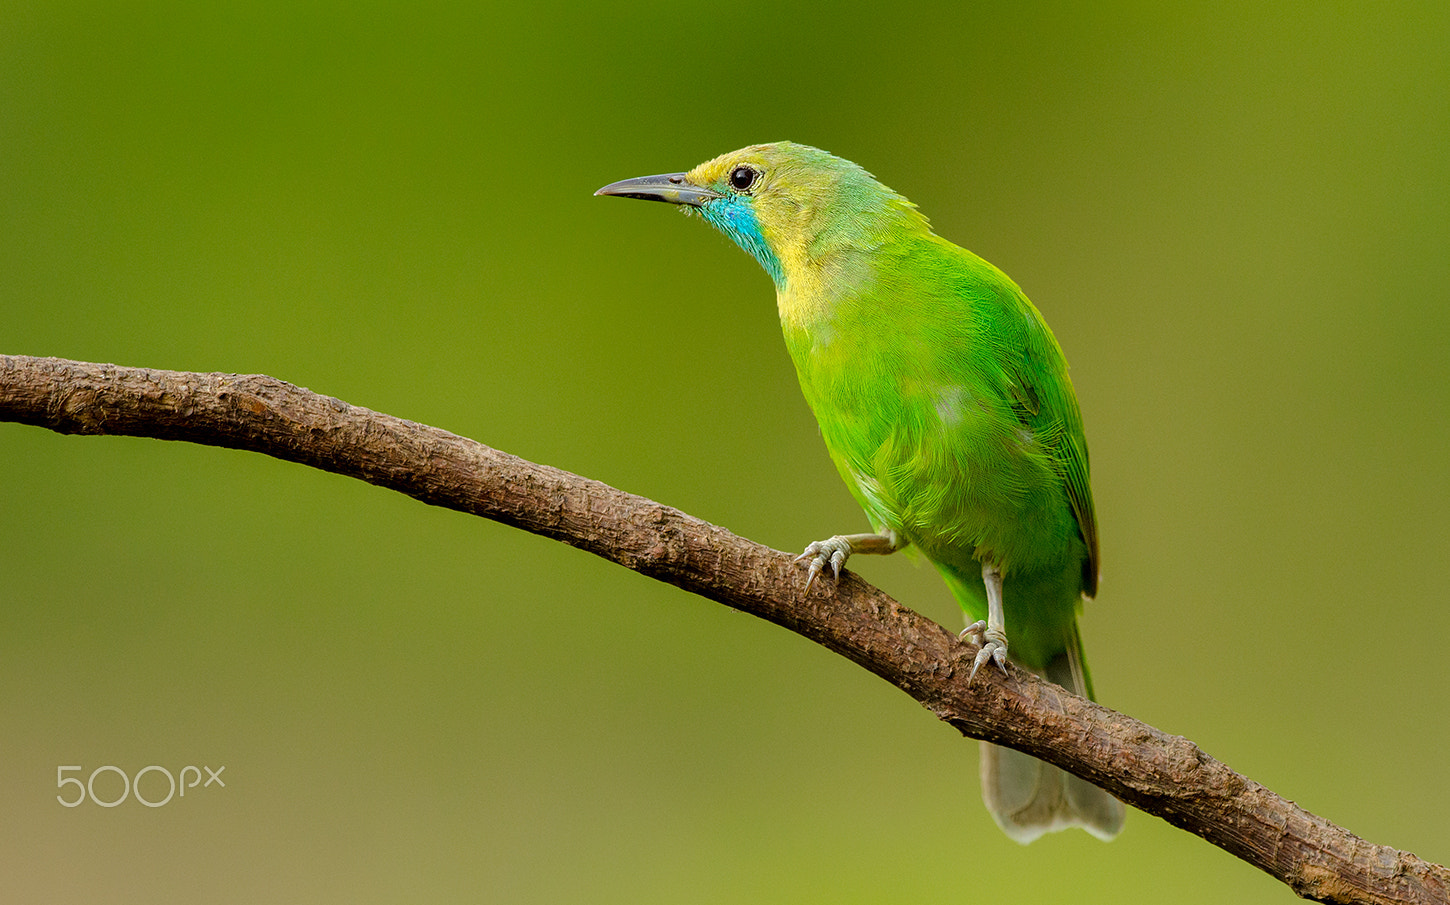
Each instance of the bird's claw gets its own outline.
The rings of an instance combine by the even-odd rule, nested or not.
[[[983,620],[979,620],[965,627],[958,635],[959,640],[970,640],[979,645],[985,644],[985,632],[987,628],[987,623]]]
[[[975,677],[980,667],[989,662],[994,662],[1005,674],[1008,647],[1005,635],[1001,630],[989,627],[985,621],[979,620],[960,632],[959,638],[968,639],[979,645],[980,649],[974,660],[971,672],[968,679],[969,685]]]
[[[809,561],[806,590],[809,591],[815,581],[829,564],[835,579],[839,580],[841,569],[852,551],[849,541],[841,536],[834,536],[825,540],[812,542],[801,555],[796,558],[796,562]]]

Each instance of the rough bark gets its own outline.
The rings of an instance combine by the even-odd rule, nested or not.
[[[429,503],[483,516],[581,548],[649,576],[781,625],[839,653],[900,688],[964,735],[1017,748],[1085,777],[1133,806],[1197,835],[1281,880],[1303,897],[1330,903],[1445,903],[1450,900],[1450,870],[1406,852],[1367,842],[1231,770],[1182,737],[1172,736],[1017,670],[987,670],[967,684],[975,647],[848,573],[805,592],[805,574],[789,554],[766,548],[672,508],[561,470],[529,462],[448,432],[347,404],[267,376],[177,372],[21,356],[0,356],[0,418],[67,433],[143,436],[249,450],[364,480]]]

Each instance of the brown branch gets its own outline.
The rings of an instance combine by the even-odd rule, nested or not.
[[[776,623],[843,655],[900,688],[965,735],[1018,748],[1087,778],[1134,806],[1190,831],[1281,880],[1303,897],[1333,903],[1445,903],[1450,900],[1450,870],[1405,852],[1367,842],[1231,770],[1182,737],[1171,736],[1013,668],[1007,676],[988,669],[969,688],[966,677],[976,648],[846,572],[837,587],[804,592],[804,573],[790,557],[666,506],[557,469],[529,462],[442,430],[363,409],[266,376],[175,372],[45,358],[0,356],[0,418],[69,433],[143,436],[255,451],[394,489],[427,503],[483,516],[570,544],[647,575]]]

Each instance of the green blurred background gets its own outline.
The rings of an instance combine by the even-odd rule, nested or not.
[[[1088,427],[1104,550],[1103,590],[1083,622],[1100,696],[1369,839],[1448,860],[1450,473],[1450,7],[1445,4],[842,4],[683,4],[49,3],[0,4],[0,351],[175,369],[266,373],[650,496],[783,550],[866,525],[827,460],[780,341],[769,279],[727,240],[665,208],[590,197],[606,181],[677,169],[751,142],[791,138],[855,159],[923,207],[941,233],[1005,268],[1040,306],[1069,355]],[[0,871],[12,902],[662,902],[1287,902],[1289,891],[1204,842],[1138,813],[1111,846],[1072,832],[1021,849],[997,832],[978,801],[975,748],[876,677],[786,632],[548,541],[260,455],[140,439],[71,437],[0,423]],[[224,781],[157,808],[57,804],[56,767],[224,766]],[[955,629],[961,620],[935,573],[898,557],[854,564],[897,598]]]

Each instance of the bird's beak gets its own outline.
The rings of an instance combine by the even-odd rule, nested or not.
[[[721,193],[690,183],[683,172],[641,177],[619,181],[605,186],[596,191],[595,195],[615,196],[663,202],[694,207],[699,207],[709,201],[722,197]]]

